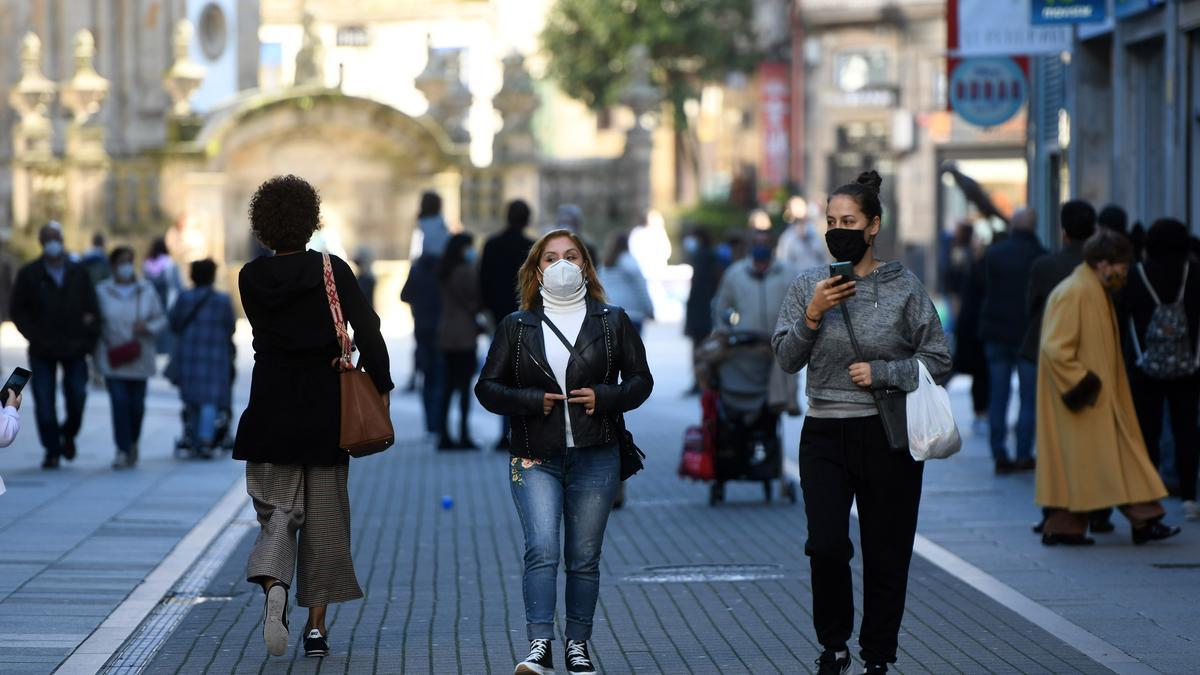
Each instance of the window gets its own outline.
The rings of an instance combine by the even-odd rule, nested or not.
[[[338,47],[365,47],[369,45],[369,36],[366,27],[362,25],[352,25],[338,27],[336,42]]]
[[[852,92],[889,86],[888,57],[884,51],[863,51],[848,51],[837,54],[834,61],[834,83],[842,92]]]
[[[221,7],[214,2],[210,2],[202,10],[199,19],[199,41],[202,52],[210,60],[214,61],[220,58],[225,50],[227,39],[227,24],[225,14]]]

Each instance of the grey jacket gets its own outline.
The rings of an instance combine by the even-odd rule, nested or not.
[[[919,280],[898,261],[884,264],[864,279],[858,279],[857,294],[846,302],[858,341],[871,368],[872,388],[912,391],[918,387],[918,358],[923,362],[933,378],[940,383],[951,371],[951,360],[940,320],[926,290]],[[788,372],[795,372],[808,365],[807,393],[811,398],[842,402],[873,404],[872,394],[852,383],[847,367],[858,360],[843,319],[841,309],[836,307],[826,314],[817,330],[810,329],[803,316],[817,283],[827,276],[827,270],[813,269],[805,272],[792,283],[782,307],[772,343],[779,365]]]

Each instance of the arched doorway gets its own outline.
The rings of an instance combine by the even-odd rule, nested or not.
[[[334,253],[350,253],[367,246],[377,259],[406,258],[421,190],[433,189],[442,194],[448,222],[458,219],[460,174],[467,157],[450,143],[442,130],[376,101],[344,95],[336,90],[295,91],[268,100],[261,97],[246,100],[210,118],[195,141],[206,155],[206,174],[217,178],[224,243],[218,247],[228,260],[245,260],[253,254],[246,209],[250,195],[262,181],[274,175],[293,173],[311,182],[321,193],[324,225],[319,244]]]

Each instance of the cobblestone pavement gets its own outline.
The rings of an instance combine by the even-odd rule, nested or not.
[[[330,608],[333,656],[309,661],[296,651],[304,612],[293,612],[292,651],[284,658],[266,659],[260,635],[261,592],[241,580],[253,529],[245,512],[230,525],[231,550],[165,642],[136,634],[124,654],[159,649],[144,672],[508,673],[526,645],[520,587],[521,536],[509,493],[506,453],[439,453],[414,440],[376,457],[355,462],[351,472],[356,565],[367,599]],[[647,471],[628,483],[628,505],[609,521],[593,650],[605,673],[809,672],[818,649],[812,632],[803,509],[783,502],[764,504],[761,485],[731,485],[728,505],[710,509],[705,486],[679,480],[674,473],[683,428],[698,417],[697,401],[679,396],[686,385],[686,352],[674,326],[652,326],[648,342],[658,386],[651,402],[630,417],[630,425],[650,455]],[[0,450],[0,469],[11,489],[0,501],[0,632],[18,637],[0,647],[0,672],[49,672],[82,641],[232,484],[242,467],[236,462],[186,463],[150,456],[136,473],[113,474],[106,469],[109,447],[103,396],[94,391],[87,425],[97,442],[71,470],[45,475]],[[1022,593],[1161,672],[1188,673],[1200,659],[1200,627],[1193,610],[1200,579],[1188,566],[1200,560],[1198,527],[1169,544],[1133,548],[1124,524],[1089,551],[1043,548],[1027,529],[1035,518],[1031,476],[993,478],[984,441],[970,438],[962,455],[927,468],[921,533]],[[920,557],[914,560],[898,672],[1105,672],[1104,667]],[[393,408],[402,438],[420,424],[417,402],[412,395],[396,397]],[[163,401],[152,438],[173,434],[175,409]],[[473,421],[476,439],[492,440],[500,425],[480,410]],[[786,424],[787,454],[794,459],[800,421]],[[967,399],[956,383],[953,398],[966,415]],[[408,363],[405,346],[397,344],[398,371]],[[114,658],[109,672],[137,672]],[[20,442],[27,444],[36,447],[31,421]],[[1179,521],[1178,502],[1170,501],[1171,519]]]

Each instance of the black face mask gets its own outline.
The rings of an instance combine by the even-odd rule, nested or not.
[[[855,265],[862,260],[871,244],[866,241],[863,230],[831,228],[826,233],[826,243],[831,254],[838,262],[849,262]]]

